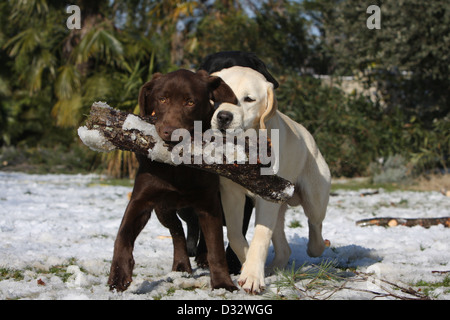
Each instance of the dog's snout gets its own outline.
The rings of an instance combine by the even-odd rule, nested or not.
[[[173,131],[177,128],[169,126],[166,126],[162,128],[161,133],[161,137],[162,139],[167,141],[171,141],[171,138]]]
[[[233,115],[231,112],[227,111],[220,111],[217,115],[217,119],[222,127],[225,127],[230,124],[233,120]]]

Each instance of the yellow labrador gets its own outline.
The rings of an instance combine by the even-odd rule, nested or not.
[[[272,129],[279,129],[279,159],[275,159],[278,169],[277,174],[295,184],[295,194],[287,203],[281,204],[269,202],[250,194],[245,188],[225,178],[220,177],[220,191],[227,227],[228,240],[243,265],[240,277],[238,281],[245,291],[258,294],[265,285],[264,278],[264,267],[271,238],[275,249],[275,257],[269,269],[286,267],[291,252],[285,236],[284,227],[284,217],[287,205],[294,206],[302,205],[308,220],[309,230],[308,255],[315,257],[321,255],[325,248],[322,232],[322,222],[325,217],[329,196],[331,178],[329,169],[312,136],[305,128],[277,110],[277,103],[272,84],[266,80],[264,76],[251,68],[235,66],[212,74],[220,77],[231,87],[238,99],[238,105],[222,104],[214,113],[211,124],[214,129],[267,129],[269,137]],[[242,234],[243,212],[246,194],[254,197],[256,217],[254,235],[250,247]]]

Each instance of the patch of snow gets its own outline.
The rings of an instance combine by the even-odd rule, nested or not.
[[[112,107],[110,107],[106,102],[100,101],[96,101],[98,102],[94,102],[92,106],[103,108],[112,109]]]
[[[133,114],[128,114],[122,126],[123,131],[124,130],[133,130],[133,129],[141,131],[144,135],[154,136],[158,136],[156,131],[155,126],[145,121],[144,121],[137,116]]]
[[[144,134],[148,136],[152,136],[155,141],[154,147],[148,150],[148,156],[151,160],[165,163],[169,164],[174,165],[172,158],[172,153],[164,146],[164,142],[158,134],[154,125],[144,121],[135,115],[129,114],[125,120],[122,126],[122,130],[138,130]]]
[[[114,150],[115,146],[104,137],[100,131],[93,129],[89,130],[86,126],[78,127],[78,134],[83,143],[91,149],[98,152],[108,152]]]
[[[136,240],[134,252],[135,263],[133,281],[128,290],[122,293],[110,292],[107,283],[115,238],[128,201],[127,195],[131,187],[101,185],[98,175],[35,175],[0,172],[0,269],[20,272],[21,277],[0,276],[0,299],[118,299],[154,299],[263,300],[268,297],[261,295],[248,295],[242,290],[231,293],[224,290],[210,290],[209,270],[198,268],[192,257],[193,275],[171,271],[173,248],[169,231],[153,216]],[[450,229],[441,225],[428,228],[399,226],[391,228],[355,226],[355,222],[360,219],[388,216],[409,218],[449,216],[450,199],[437,192],[386,192],[382,189],[378,194],[362,197],[358,191],[340,191],[331,197],[326,217],[323,224],[323,237],[331,241],[331,246],[325,250],[321,257],[311,258],[305,253],[308,240],[307,220],[301,207],[289,208],[286,213],[285,224],[286,236],[292,252],[287,268],[332,261],[342,270],[355,270],[362,272],[373,273],[373,281],[347,282],[354,289],[335,292],[334,299],[372,299],[373,294],[356,290],[380,289],[379,278],[410,287],[419,281],[442,282],[446,275],[431,271],[448,271],[450,258]],[[277,292],[277,274],[266,277],[266,292]],[[440,299],[450,299],[449,291],[441,288],[434,291]],[[251,239],[254,231],[253,216],[246,239]],[[274,253],[271,245],[267,265],[273,259]],[[237,284],[238,275],[231,278]],[[301,227],[292,227],[294,221]]]

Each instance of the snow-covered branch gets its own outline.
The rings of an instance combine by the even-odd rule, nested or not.
[[[189,148],[179,148],[169,145],[158,136],[154,125],[156,118],[151,116],[145,118],[115,109],[102,102],[96,102],[91,107],[90,114],[86,121],[86,125],[78,129],[79,136],[85,145],[98,152],[109,152],[116,149],[130,151],[148,156],[151,160],[172,165],[184,165],[215,173],[227,178],[243,186],[255,194],[269,201],[276,202],[283,202],[292,197],[294,190],[294,185],[288,181],[274,174],[270,175],[261,175],[261,168],[269,167],[261,163],[258,158],[257,163],[251,163],[248,151],[251,147],[246,140],[244,145],[236,145],[235,153],[244,153],[244,161],[229,161],[229,154],[219,152],[213,153],[216,146],[223,148],[228,142],[215,139],[217,144],[211,143],[207,144],[203,141],[200,147],[193,142],[189,141]],[[191,161],[179,162],[180,156],[185,159],[187,150]],[[216,160],[219,155],[224,161],[211,161],[211,156]],[[270,155],[270,140],[265,147]],[[204,156],[205,150],[208,150],[208,157]]]

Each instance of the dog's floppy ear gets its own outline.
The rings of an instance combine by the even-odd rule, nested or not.
[[[267,93],[267,97],[266,108],[260,118],[260,129],[266,129],[266,127],[265,122],[274,116],[277,110],[277,101],[274,92],[274,87],[272,83],[268,83]]]
[[[154,108],[155,107],[151,105],[150,100],[150,95],[153,88],[155,84],[157,79],[161,77],[163,75],[160,73],[155,73],[152,77],[151,81],[150,81],[146,83],[141,87],[138,100],[140,111],[140,116],[151,115],[153,112]]]
[[[216,102],[227,102],[233,104],[237,104],[238,102],[237,98],[232,90],[220,77],[214,76],[210,76],[205,70],[200,70],[196,72],[208,82],[208,88],[210,92],[210,99]]]

